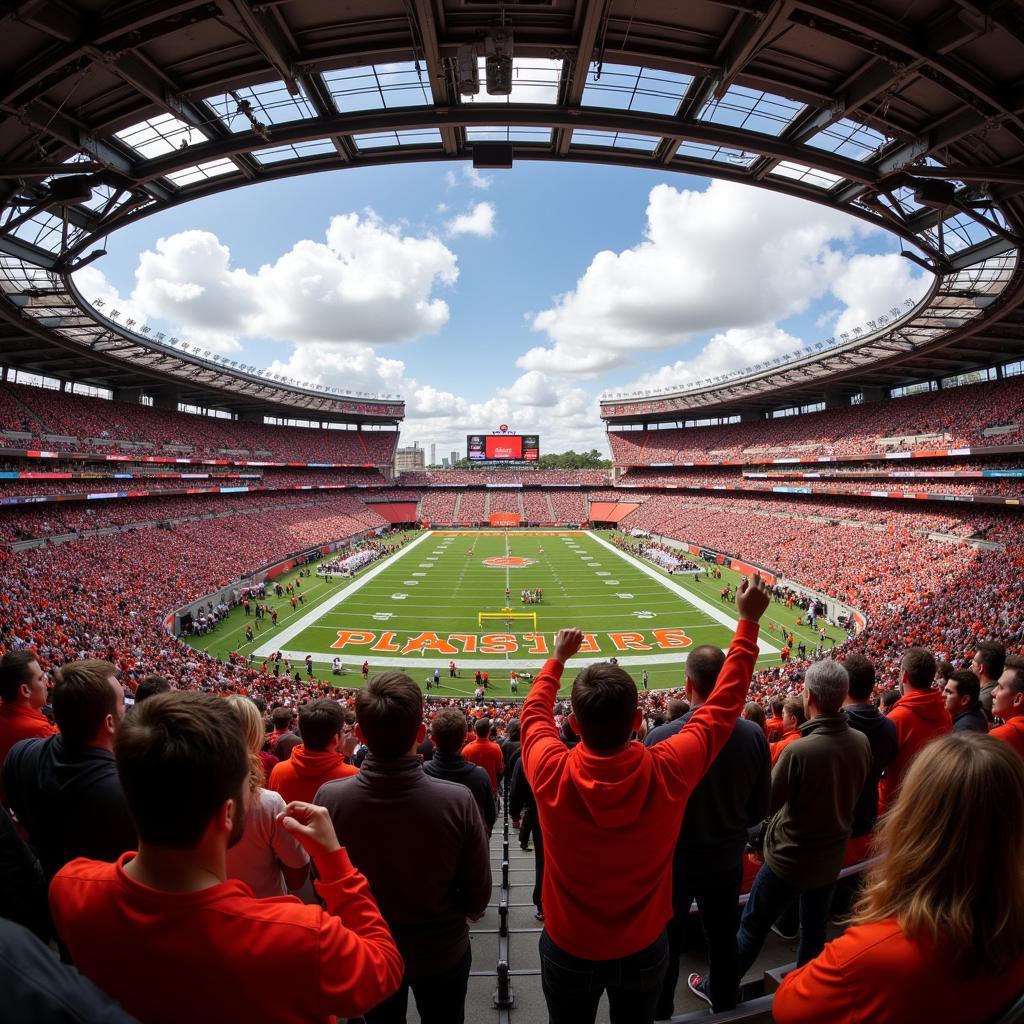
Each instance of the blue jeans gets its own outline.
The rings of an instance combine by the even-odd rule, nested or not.
[[[737,939],[739,950],[739,978],[743,977],[756,959],[773,924],[784,911],[798,901],[800,925],[797,965],[801,966],[818,955],[825,946],[827,922],[835,882],[816,888],[800,890],[784,882],[764,863],[756,876],[741,918]]]
[[[669,959],[668,942],[664,933],[650,946],[634,954],[610,960],[586,960],[572,956],[555,945],[544,930],[540,940],[540,950],[542,985],[548,1009],[549,1024],[593,1024],[602,993],[607,990],[611,1024],[653,1024],[656,1005]]]

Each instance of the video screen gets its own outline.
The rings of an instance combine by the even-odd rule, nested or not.
[[[501,461],[536,462],[539,457],[539,435],[529,435],[483,434],[483,435],[467,435],[467,457],[472,462]]]

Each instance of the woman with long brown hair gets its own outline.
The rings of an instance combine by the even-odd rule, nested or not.
[[[1005,1007],[1024,989],[1024,763],[1010,746],[978,733],[958,732],[933,741],[918,754],[905,777],[897,801],[879,827],[874,851],[883,859],[869,872],[850,927],[815,959],[787,975],[775,998],[773,1014],[777,1024],[870,1022],[880,1024],[925,1020],[929,1024],[968,1024],[985,1021]]]
[[[228,877],[240,879],[248,884],[254,895],[261,898],[285,895],[289,889],[300,888],[308,874],[308,856],[298,842],[280,825],[279,818],[285,808],[285,801],[279,794],[264,788],[264,769],[259,754],[265,739],[265,729],[262,717],[255,704],[247,696],[233,695],[226,699],[238,718],[245,737],[249,755],[249,780],[250,798],[244,832],[240,840],[227,851]]]

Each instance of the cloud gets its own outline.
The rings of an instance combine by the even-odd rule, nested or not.
[[[494,236],[496,210],[493,203],[485,201],[475,204],[469,212],[458,215],[447,222],[446,231],[449,236],[471,234],[480,237],[490,237]]]
[[[490,188],[493,182],[493,178],[483,174],[469,163],[461,168],[461,175],[457,175],[454,171],[448,170],[445,175],[445,182],[448,188],[458,187],[462,182],[470,187],[481,190],[486,190]]]
[[[773,324],[753,327],[733,328],[713,335],[696,356],[690,359],[680,360],[643,375],[632,383],[612,389],[626,391],[667,387],[722,374],[779,356],[787,355],[805,346],[803,341]]]
[[[399,226],[386,224],[372,211],[334,215],[321,242],[306,238],[255,272],[233,265],[231,250],[209,231],[187,230],[162,239],[140,256],[129,304],[144,318],[173,324],[175,333],[191,334],[203,343],[207,336],[221,339],[220,347],[238,347],[236,338],[264,338],[292,343],[329,341],[355,345],[403,343],[438,332],[449,320],[449,305],[434,294],[437,288],[454,284],[458,276],[457,257],[438,238],[406,235]]]
[[[902,310],[904,301],[909,298],[919,300],[932,282],[932,277],[921,270],[916,272],[912,263],[896,254],[873,255],[860,253],[849,259],[844,269],[833,282],[831,291],[846,305],[835,322],[834,333],[836,337],[858,326],[868,329],[868,323],[882,313],[888,314],[891,307],[898,307]]]
[[[827,293],[831,282],[844,265],[846,245],[867,229],[851,217],[802,200],[723,181],[715,181],[702,193],[659,184],[649,193],[644,240],[622,252],[599,251],[571,291],[558,297],[551,307],[533,316],[532,327],[547,335],[548,343],[530,349],[516,361],[521,369],[592,378],[614,367],[630,364],[636,352],[664,349],[679,345],[697,334],[768,325],[805,311],[813,300]]]

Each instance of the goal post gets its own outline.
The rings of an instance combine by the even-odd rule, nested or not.
[[[495,612],[478,612],[478,628],[482,629],[488,620],[496,620],[503,625],[507,624],[511,625],[512,620],[527,620],[535,633],[537,628],[537,612],[515,611],[509,607]]]

